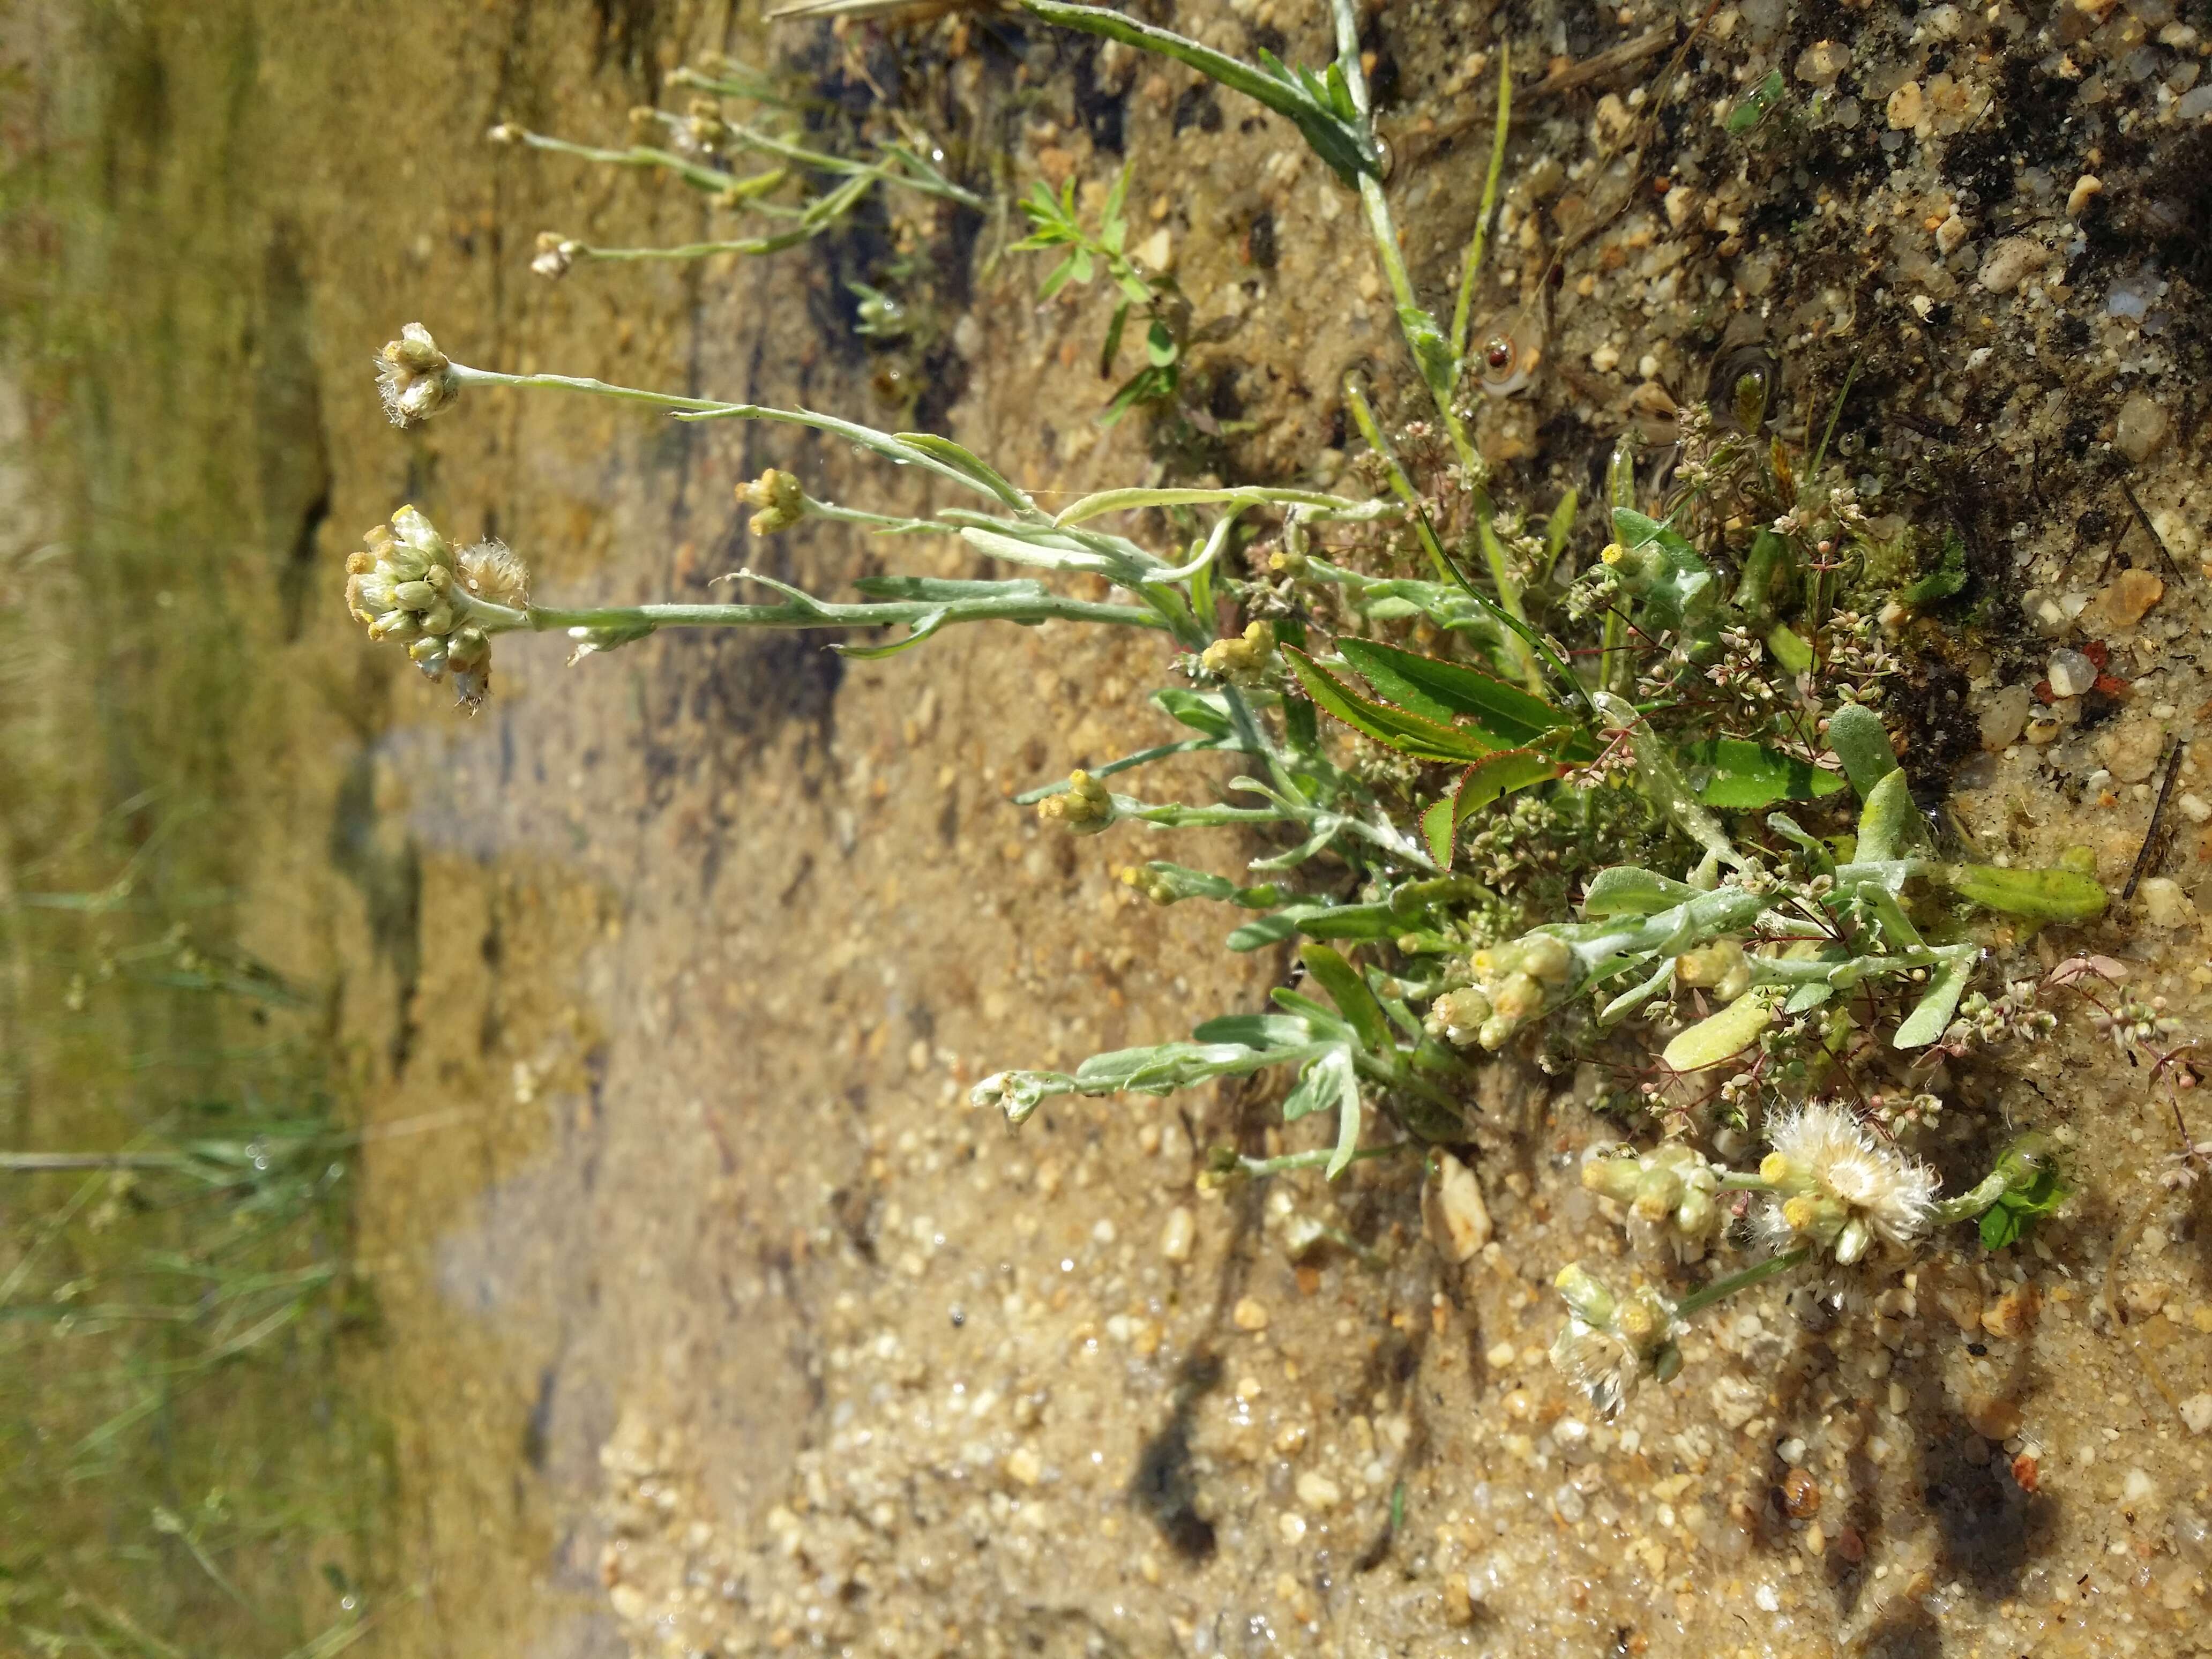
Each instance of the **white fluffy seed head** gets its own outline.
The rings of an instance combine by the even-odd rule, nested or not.
[[[1928,1228],[1940,1180],[1930,1168],[1879,1142],[1846,1109],[1819,1101],[1775,1118],[1767,1134],[1773,1151],[1786,1165],[1791,1184],[1838,1201],[1885,1243],[1906,1248],[1917,1242]]]

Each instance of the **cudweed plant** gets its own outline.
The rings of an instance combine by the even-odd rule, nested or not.
[[[1510,76],[1504,75],[1486,194],[1446,319],[1416,294],[1390,210],[1350,0],[1330,0],[1337,57],[1322,72],[1243,63],[1111,10],[1023,0],[1031,15],[1180,61],[1288,118],[1362,205],[1426,410],[1389,428],[1356,381],[1344,398],[1368,446],[1352,494],[1256,487],[1109,489],[1052,513],[979,455],[931,434],[884,432],[832,416],[462,365],[412,324],[385,352],[379,374],[395,421],[433,418],[483,388],[550,389],[629,401],[690,421],[759,420],[819,431],[949,485],[958,502],[917,518],[823,501],[781,470],[741,488],[757,536],[817,519],[892,538],[931,533],[1036,574],[1010,579],[881,575],[841,602],[742,569],[728,579],[772,593],[765,602],[565,609],[540,605],[506,549],[453,550],[407,507],[349,566],[353,614],[477,704],[499,635],[562,631],[581,658],[678,626],[845,629],[848,654],[889,656],[957,623],[1060,620],[1149,631],[1170,650],[1175,675],[1151,700],[1182,734],[1019,797],[1066,832],[1095,836],[1237,827],[1268,842],[1244,879],[1163,859],[1127,867],[1124,879],[1158,904],[1206,900],[1243,912],[1227,947],[1295,946],[1302,973],[1265,1011],[1207,1020],[1186,1039],[1092,1055],[1071,1072],[1000,1071],[973,1092],[1018,1124],[1054,1096],[1170,1091],[1280,1068],[1285,1121],[1333,1112],[1330,1145],[1266,1160],[1218,1154],[1208,1178],[1229,1181],[1466,1140],[1467,1069],[1476,1054],[1518,1049],[1547,1066],[1590,1060],[1619,1079],[1607,1101],[1656,1144],[1599,1148],[1583,1176],[1672,1271],[1728,1251],[1756,1258],[1678,1297],[1649,1284],[1616,1293],[1577,1265],[1560,1276],[1570,1316],[1554,1357],[1605,1407],[1680,1364],[1678,1338],[1700,1309],[1813,1261],[1844,1270],[1917,1249],[1949,1221],[1980,1218],[1985,1240],[2008,1242],[2064,1195],[2049,1147],[2030,1136],[1954,1199],[1897,1141],[1941,1111],[1945,1066],[2049,1029],[2031,984],[1984,985],[1993,932],[2091,920],[2106,896],[2081,869],[2006,869],[1948,857],[1915,807],[1878,709],[1900,666],[1867,616],[1885,600],[1868,521],[1820,441],[1808,454],[1771,432],[1778,368],[1763,352],[1723,359],[1709,406],[1685,412],[1678,444],[1650,462],[1624,440],[1594,515],[1571,495],[1536,517],[1500,501],[1473,433],[1483,395],[1510,392],[1529,353],[1510,329],[1477,328],[1484,242],[1507,141]],[[1066,250],[1049,285],[1109,275],[1125,318],[1161,295],[1126,255],[1122,176],[1095,232],[1080,222],[1073,191],[1026,203],[1037,244]],[[1127,792],[1151,762],[1205,751],[1237,758],[1224,800],[1182,803]],[[1186,538],[1164,550],[1101,526],[1146,507],[1170,512]],[[690,134],[703,153],[772,149],[719,115]],[[1729,1168],[1706,1147],[1763,1144],[1755,1169]],[[1115,599],[1075,598],[1053,581],[1103,578]],[[934,189],[914,168],[844,176]],[[1224,598],[1242,614],[1225,636],[1214,622]]]
[[[672,72],[669,83],[691,92],[682,113],[642,105],[629,111],[630,143],[621,147],[592,146],[501,121],[489,131],[490,141],[576,158],[605,167],[656,173],[680,182],[712,206],[763,222],[755,233],[672,246],[598,247],[550,229],[539,234],[532,269],[550,279],[564,276],[580,261],[690,261],[720,254],[763,255],[799,246],[836,228],[881,189],[972,209],[982,209],[985,199],[945,176],[935,145],[919,134],[885,143],[865,157],[844,155],[802,141],[771,78],[725,58]]]

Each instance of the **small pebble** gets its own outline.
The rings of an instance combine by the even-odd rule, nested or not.
[[[2091,659],[2081,653],[2068,649],[2061,649],[2052,653],[2046,665],[2046,676],[2053,694],[2059,697],[2075,697],[2084,695],[2094,686],[2098,671]]]
[[[1924,100],[1922,88],[1917,81],[1907,80],[1890,94],[1886,106],[1887,125],[1894,131],[1910,131],[1918,125],[1924,113]]]
[[[2028,688],[2021,684],[2001,689],[1988,698],[1980,714],[1980,737],[1984,750],[1997,753],[2018,740],[2025,728],[2032,711],[2032,697]]]
[[[2125,784],[2146,782],[2156,770],[2166,743],[2164,724],[2148,713],[2130,714],[2102,739],[2098,750],[2112,777]]]
[[[1237,1302],[1232,1312],[1232,1322],[1237,1328],[1249,1333],[1257,1333],[1266,1329],[1269,1322],[1269,1313],[1265,1304],[1255,1297],[1246,1297]]]
[[[1177,1264],[1187,1263],[1191,1258],[1194,1244],[1195,1225],[1194,1214],[1188,1206],[1177,1206],[1170,1211],[1163,1227],[1160,1243],[1160,1252],[1167,1261]]]
[[[2173,929],[2195,925],[2198,915],[2196,904],[2177,880],[2165,877],[2154,877],[2143,882],[2139,891],[2146,919],[2154,927]]]
[[[1336,1482],[1317,1471],[1308,1470],[1297,1474],[1294,1488],[1298,1500],[1305,1508],[1316,1513],[1326,1513],[1341,1501],[1341,1491]]]
[[[2115,421],[2114,444],[2130,460],[2140,465],[2161,447],[2169,433],[2170,419],[2162,405],[2141,392],[2130,393],[2124,403]]]
[[[1019,1447],[1008,1455],[1004,1462],[1005,1470],[1009,1478],[1026,1487],[1035,1487],[1042,1477],[1042,1467],[1038,1454],[1026,1447]]]
[[[1794,1519],[1808,1519],[1818,1513],[1821,1502],[1820,1489],[1813,1476],[1802,1468],[1793,1468],[1788,1471],[1782,1486],[1784,1505],[1788,1514]]]
[[[2179,1408],[2185,1424],[2192,1434],[2202,1435],[2212,1431],[2212,1392],[2201,1392],[2182,1401]]]
[[[1967,1396],[1962,1411],[1969,1425],[1985,1440],[2001,1443],[2019,1432],[2023,1415],[2017,1403],[1999,1395],[1978,1393]]]
[[[2086,623],[2104,632],[2134,627],[2164,597],[2165,583],[2154,571],[2136,568],[2124,571],[2095,596],[2083,617]]]
[[[1431,1242],[1446,1260],[1455,1265],[1469,1261],[1492,1240],[1493,1228],[1477,1178],[1467,1166],[1448,1152],[1439,1152],[1423,1193],[1423,1215]]]
[[[2030,237],[2018,236],[2001,240],[1990,248],[1983,261],[1978,276],[1983,288],[1994,294],[2011,293],[2028,274],[2042,266],[2049,258],[2048,250],[2039,241]]]
[[[2082,174],[2075,182],[2069,194],[2066,204],[2066,212],[2070,218],[2079,220],[2090,202],[2103,191],[2104,186],[2100,179],[2091,174]]]

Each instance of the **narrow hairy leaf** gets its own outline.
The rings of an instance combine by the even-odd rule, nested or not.
[[[1389,1018],[1362,976],[1340,952],[1323,944],[1308,944],[1301,950],[1301,957],[1312,978],[1327,991],[1342,1015],[1356,1032],[1363,1047],[1374,1054],[1389,1054],[1393,1045]]]
[[[1949,1024],[1975,966],[1976,957],[1967,955],[1943,965],[1923,997],[1899,1024],[1893,1038],[1893,1047],[1902,1049],[1923,1048],[1940,1039]]]
[[[1597,921],[1620,915],[1650,915],[1675,908],[1699,896],[1699,890],[1684,883],[1638,866],[1619,865],[1600,871],[1590,881],[1579,912],[1586,920]]]
[[[2093,919],[2103,912],[2109,899],[2106,890],[2093,877],[2063,869],[2013,869],[1985,865],[1947,866],[1940,873],[1945,884],[1963,897],[2001,915],[2039,921],[2077,922]]]

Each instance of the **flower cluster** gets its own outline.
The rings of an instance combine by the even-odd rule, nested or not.
[[[1626,1297],[1618,1296],[1577,1262],[1560,1271],[1554,1284],[1567,1304],[1570,1317],[1551,1348],[1552,1363],[1572,1384],[1586,1390],[1597,1411],[1608,1416],[1618,1411],[1629,1391],[1646,1378],[1666,1382],[1680,1371],[1681,1361],[1677,1340],[1683,1328],[1673,1305],[1648,1285],[1639,1285]]]
[[[1274,654],[1277,639],[1273,623],[1263,619],[1249,623],[1241,638],[1215,640],[1200,653],[1200,665],[1206,672],[1240,685],[1250,686],[1263,683]]]
[[[1468,964],[1474,986],[1447,994],[1432,1003],[1427,1019],[1430,1031],[1463,1047],[1474,1041],[1492,1052],[1502,1047],[1522,1024],[1540,1014],[1567,988],[1574,971],[1574,954],[1565,942],[1551,934],[1538,933],[1473,953]]]
[[[789,472],[770,467],[757,478],[736,486],[738,501],[753,508],[750,526],[751,535],[763,538],[802,521],[807,514],[807,500],[798,478]]]
[[[386,414],[394,425],[406,429],[420,424],[450,405],[458,398],[461,384],[447,356],[439,349],[428,331],[418,322],[404,325],[399,337],[386,343],[377,356],[379,392]]]
[[[1770,1228],[1779,1239],[1809,1243],[1844,1266],[1856,1263],[1877,1243],[1909,1249],[1924,1236],[1932,1222],[1939,1178],[1930,1168],[1877,1141],[1847,1108],[1829,1103],[1814,1102],[1778,1117],[1768,1127],[1771,1151],[1760,1164],[1759,1176],[1778,1200],[1770,1209]]]
[[[471,615],[471,599],[518,609],[527,603],[527,573],[520,560],[501,544],[488,541],[457,553],[422,513],[406,505],[368,533],[366,547],[348,557],[346,594],[349,612],[376,639],[404,641],[410,658],[434,683],[451,673],[462,706],[473,711],[489,693],[490,647],[486,631]]]
[[[1044,822],[1058,823],[1078,833],[1097,833],[1114,823],[1117,813],[1110,791],[1088,772],[1079,769],[1072,771],[1066,791],[1047,797],[1037,804],[1038,817]]]
[[[1724,1216],[1716,1196],[1720,1188],[1719,1172],[1696,1148],[1680,1139],[1669,1139],[1646,1153],[1621,1144],[1599,1144],[1584,1152],[1581,1171],[1582,1186],[1627,1206],[1633,1228],[1671,1241],[1683,1260],[1696,1260],[1718,1232]]]

